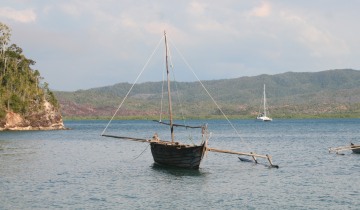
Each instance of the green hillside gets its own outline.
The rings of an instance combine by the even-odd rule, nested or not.
[[[348,69],[332,70],[311,73],[307,72],[303,73],[290,72],[274,75],[262,75],[251,77],[243,77],[231,79],[203,81],[204,85],[208,90],[226,114],[232,117],[251,118],[255,116],[259,110],[262,98],[263,84],[266,84],[267,99],[271,116],[284,118],[297,117],[360,117],[360,71]],[[62,112],[65,117],[88,117],[93,118],[111,116],[114,112],[132,85],[127,83],[121,83],[111,86],[68,92],[55,92],[61,104]],[[221,114],[198,82],[173,82],[173,98],[174,104],[179,101],[181,105],[175,105],[175,109],[179,108],[184,115],[194,117],[215,117]],[[119,117],[151,117],[159,114],[162,89],[162,82],[145,82],[147,83],[136,84],[128,99],[119,113]],[[174,114],[180,115],[180,112]]]

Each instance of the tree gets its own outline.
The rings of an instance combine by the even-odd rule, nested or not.
[[[1,50],[0,48],[0,53],[3,55],[6,49],[6,46],[9,44],[11,35],[11,29],[6,25],[0,22],[0,44]]]
[[[39,71],[31,68],[36,62],[25,57],[21,48],[15,44],[10,44],[10,28],[4,24],[0,22],[0,70],[0,89],[0,122],[4,115],[4,111],[12,111],[24,114],[25,115],[29,112],[38,110],[43,108],[44,100],[47,100],[56,107],[58,107],[58,103],[53,93],[51,92],[47,83],[41,84],[42,78]]]

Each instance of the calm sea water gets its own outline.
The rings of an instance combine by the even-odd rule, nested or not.
[[[342,146],[351,143],[360,143],[360,119],[328,119],[324,120],[276,120],[270,123],[256,122],[252,120],[231,121],[240,133],[240,139],[226,121],[216,120],[208,121],[208,126],[212,133],[209,146],[223,149],[272,155],[274,164],[280,165],[279,169],[269,168],[263,165],[241,162],[236,155],[209,152],[198,170],[189,170],[160,167],[154,164],[148,144],[102,137],[100,135],[106,125],[106,121],[68,121],[64,124],[73,130],[55,131],[0,132],[0,209],[189,209],[360,209],[360,156],[347,151],[343,156],[328,153],[328,147]],[[107,133],[146,138],[152,137],[154,130],[167,128],[154,122],[142,121],[116,121],[108,128]],[[198,131],[178,130],[177,137],[190,142],[198,143]],[[189,121],[190,124],[202,124],[204,121]],[[169,134],[158,131],[160,138]],[[259,159],[263,164],[268,162]]]

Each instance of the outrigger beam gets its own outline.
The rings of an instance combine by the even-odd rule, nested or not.
[[[190,128],[202,128],[205,126],[191,126],[179,124],[173,124],[173,126],[181,127]],[[170,125],[170,123],[168,123],[156,120],[152,120],[155,122],[166,125]]]
[[[344,146],[333,148],[329,148],[329,153],[334,152],[336,152],[337,155],[340,151],[352,150],[355,149],[360,149],[360,145],[351,145],[349,146]]]
[[[255,153],[249,152],[251,153],[239,152],[228,150],[224,150],[213,148],[209,148],[208,146],[207,151],[209,151],[223,153],[234,154],[247,156],[251,156],[254,160],[255,163],[258,163],[256,159],[256,157],[263,158],[267,159],[269,161],[270,167],[279,168],[279,166],[272,163],[271,156],[269,155],[260,155]]]
[[[146,142],[150,142],[150,140],[140,138],[126,137],[119,136],[109,135],[104,134],[101,136],[108,137],[122,139],[133,140],[131,141]]]

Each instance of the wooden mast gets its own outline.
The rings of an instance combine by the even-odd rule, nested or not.
[[[166,54],[165,59],[166,57],[166,62],[167,80],[168,97],[169,109],[169,119],[170,123],[171,137],[171,141],[174,142],[174,130],[172,114],[172,102],[171,98],[170,81],[169,75],[168,60],[168,48],[166,35],[166,31],[164,31],[165,47]]]

